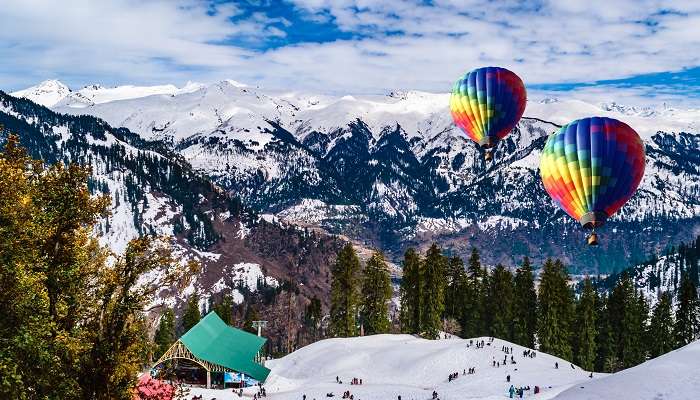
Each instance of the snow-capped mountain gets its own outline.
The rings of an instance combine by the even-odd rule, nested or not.
[[[58,80],[47,80],[35,86],[12,93],[13,96],[26,98],[38,104],[48,107],[54,106],[56,104],[72,93],[70,88]]]
[[[46,107],[62,107],[81,108],[114,101],[138,98],[154,95],[174,95],[198,90],[204,85],[197,83],[189,82],[181,88],[172,85],[144,86],[127,85],[115,87],[103,87],[97,84],[87,86],[75,91],[71,90],[68,86],[57,80],[48,80],[29,88],[11,93],[13,96],[26,98]]]
[[[528,103],[523,120],[499,146],[493,164],[485,164],[479,150],[453,125],[447,108],[448,95],[411,91],[369,96],[330,96],[301,93],[270,92],[229,80],[209,85],[196,85],[162,92],[131,89],[128,97],[84,104],[66,100],[55,103],[53,109],[64,113],[96,115],[114,126],[124,126],[146,140],[158,140],[184,157],[192,166],[260,212],[274,214],[279,220],[342,234],[387,251],[397,260],[407,245],[424,246],[435,240],[456,254],[467,254],[472,246],[480,247],[487,262],[514,264],[527,254],[538,262],[549,256],[560,256],[582,272],[616,271],[700,232],[700,161],[699,110],[638,109],[617,104],[594,105],[574,100],[549,99]],[[555,206],[544,191],[538,173],[539,155],[547,136],[572,119],[593,115],[611,116],[623,120],[638,131],[647,144],[647,170],[639,192],[603,230],[603,249],[592,249],[583,245],[584,233]]]

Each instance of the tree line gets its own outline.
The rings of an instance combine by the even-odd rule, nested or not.
[[[537,286],[533,267],[527,257],[514,270],[499,264],[490,270],[481,264],[479,251],[473,248],[465,266],[461,258],[447,255],[434,243],[423,255],[414,249],[406,250],[402,263],[403,274],[399,291],[400,310],[395,321],[389,320],[388,307],[392,295],[389,271],[381,253],[375,252],[363,268],[350,244],[343,248],[332,271],[330,326],[333,336],[357,336],[362,329],[365,334],[399,332],[435,339],[442,330],[466,338],[486,336],[497,337],[569,360],[587,370],[611,372],[630,367],[689,343],[697,338],[700,331],[698,295],[696,281],[688,271],[683,272],[675,298],[677,305],[674,310],[674,294],[669,292],[659,293],[658,300],[650,310],[650,301],[636,288],[630,274],[623,273],[609,291],[599,290],[597,281],[587,278],[582,282],[579,293],[561,260],[547,259],[541,267]]]

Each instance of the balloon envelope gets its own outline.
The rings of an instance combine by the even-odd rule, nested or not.
[[[504,138],[515,126],[524,113],[526,102],[526,92],[522,80],[514,73],[506,69],[498,67],[484,67],[472,71],[466,74],[455,83],[450,100],[450,110],[455,123],[467,134],[470,139],[487,148],[493,147],[497,141]]]
[[[585,227],[594,228],[603,224],[605,220],[619,210],[634,194],[643,176],[645,167],[645,155],[644,146],[640,137],[633,129],[621,121],[604,117],[593,117],[573,121],[548,138],[541,157],[540,171],[545,189],[561,208]]]

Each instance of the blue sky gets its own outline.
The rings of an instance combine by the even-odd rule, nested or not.
[[[437,92],[449,91],[453,81],[466,71],[483,65],[499,65],[513,70],[522,77],[531,93],[541,95],[566,95],[650,103],[667,102],[689,104],[700,104],[700,3],[684,1],[629,0],[503,1],[475,0],[262,0],[216,1],[206,0],[67,0],[60,2],[45,0],[6,0],[0,10],[0,88],[13,91],[47,79],[59,79],[74,87],[97,83],[105,85],[183,83],[189,81],[212,82],[227,78],[273,90],[301,90],[336,94],[379,93],[397,89],[413,89]]]

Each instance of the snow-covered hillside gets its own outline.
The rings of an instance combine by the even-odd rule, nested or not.
[[[688,400],[696,398],[700,392],[700,379],[698,379],[700,367],[700,340],[686,346],[626,370],[588,382],[573,386],[556,397],[557,400],[612,400],[623,399],[646,400]]]
[[[273,92],[227,80],[208,85],[102,88],[89,87],[77,91],[90,102],[79,101],[56,84],[37,95],[35,89],[16,93],[52,105],[55,110],[75,114],[90,114],[138,133],[142,138],[162,140],[195,167],[263,213],[273,214],[289,223],[319,227],[383,249],[396,261],[407,245],[424,246],[435,240],[457,254],[467,255],[472,246],[493,249],[483,256],[487,262],[514,264],[527,254],[538,262],[549,256],[560,257],[581,272],[608,272],[621,269],[673,244],[690,238],[700,231],[700,161],[698,157],[700,110],[628,107],[618,104],[592,104],[570,99],[549,99],[528,102],[524,119],[498,147],[495,163],[485,165],[480,151],[453,124],[448,109],[448,95],[413,91],[393,92],[387,95],[343,96]],[[647,171],[637,194],[601,232],[602,250],[596,253],[582,245],[585,233],[554,205],[542,188],[538,173],[539,155],[547,136],[571,119],[600,114],[624,120],[639,132],[647,145]]]
[[[327,339],[302,348],[280,359],[271,361],[266,364],[272,371],[265,385],[271,399],[300,399],[304,393],[308,399],[322,399],[332,392],[337,398],[349,389],[356,399],[369,400],[395,399],[400,395],[402,399],[429,399],[434,389],[442,400],[461,399],[493,399],[506,397],[511,384],[517,387],[531,386],[527,397],[533,396],[534,387],[538,386],[543,390],[536,398],[547,399],[572,385],[590,381],[589,373],[561,359],[539,352],[534,359],[523,355],[523,347],[498,339],[483,348],[478,348],[466,339],[426,340],[407,335],[377,335],[364,337]],[[510,356],[502,352],[502,346],[512,347],[515,364],[510,364]],[[349,385],[353,377],[364,380],[362,385]],[[509,363],[494,368],[493,361],[502,362],[505,356]],[[449,374],[457,372],[459,376],[454,380],[448,381]],[[475,367],[475,374],[463,374],[464,370]],[[511,375],[511,383],[506,382],[507,375]],[[335,383],[337,375],[343,384]],[[489,338],[474,339],[488,342]],[[559,368],[555,370],[555,363],[559,363]]]

